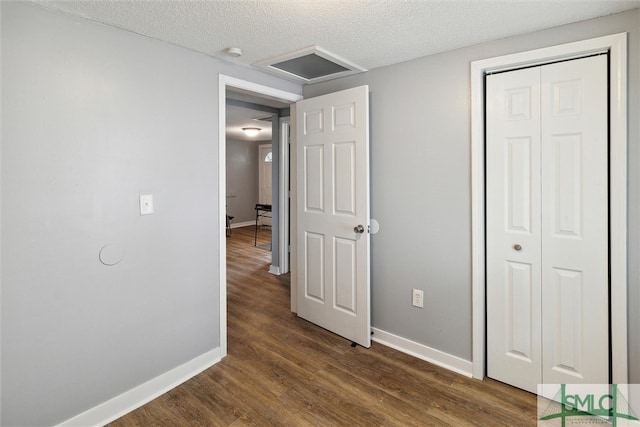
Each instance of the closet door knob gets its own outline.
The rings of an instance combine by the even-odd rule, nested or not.
[[[513,249],[516,251],[520,251],[522,248],[520,244],[515,244],[514,246],[513,244]]]
[[[364,233],[364,226],[360,224],[354,227],[354,232],[360,234],[360,233]]]

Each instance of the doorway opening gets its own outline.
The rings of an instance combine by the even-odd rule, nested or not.
[[[226,209],[229,222],[226,235],[231,238],[234,229],[241,227],[253,227],[255,233],[253,245],[257,247],[258,233],[267,237],[268,242],[259,246],[268,254],[270,267],[278,266],[278,257],[272,260],[271,253],[272,230],[271,215],[272,195],[279,195],[272,192],[272,138],[278,134],[272,128],[281,114],[287,114],[275,107],[236,99],[241,95],[230,90],[227,94],[226,109]],[[250,129],[257,134],[245,134],[244,129]]]
[[[274,109],[280,110],[282,106],[287,106],[301,99],[301,95],[246,81],[223,75],[219,75],[219,122],[218,169],[219,223],[218,262],[220,291],[219,295],[220,311],[219,335],[220,339],[221,357],[227,356],[227,250],[226,246],[227,210],[227,137],[226,133],[227,111],[227,93],[232,93],[236,101],[265,106],[275,105]],[[289,195],[278,192],[278,194],[273,196],[273,214],[272,265],[271,269],[274,265],[274,253],[279,255],[280,247],[279,240],[280,234],[279,221],[284,220],[284,216],[279,215],[278,209],[282,197]],[[274,168],[276,163],[280,166],[279,158],[281,138],[277,138],[274,150]],[[278,173],[273,175],[277,178],[278,186],[274,186],[274,190],[279,190],[280,174],[284,172],[285,164],[281,164],[283,168],[277,167]],[[276,119],[277,126],[272,127],[279,134],[280,124],[278,119]],[[271,271],[277,274],[280,271]]]

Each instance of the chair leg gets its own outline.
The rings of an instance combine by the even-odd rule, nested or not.
[[[256,212],[255,228],[254,235],[254,247],[257,246],[257,240],[258,226],[259,214],[257,209]]]
[[[231,236],[231,223],[234,217],[229,215],[227,215],[226,218],[226,236],[229,237]]]

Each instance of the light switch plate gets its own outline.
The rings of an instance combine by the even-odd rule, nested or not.
[[[153,203],[153,196],[151,195],[140,195],[140,215],[146,215],[151,214],[154,212]]]

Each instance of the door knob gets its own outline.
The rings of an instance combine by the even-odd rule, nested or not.
[[[363,225],[361,224],[354,227],[354,232],[360,234],[360,233],[364,233],[365,229]]]
[[[516,251],[520,251],[522,248],[520,244],[515,244],[514,246],[513,244],[513,249]]]

